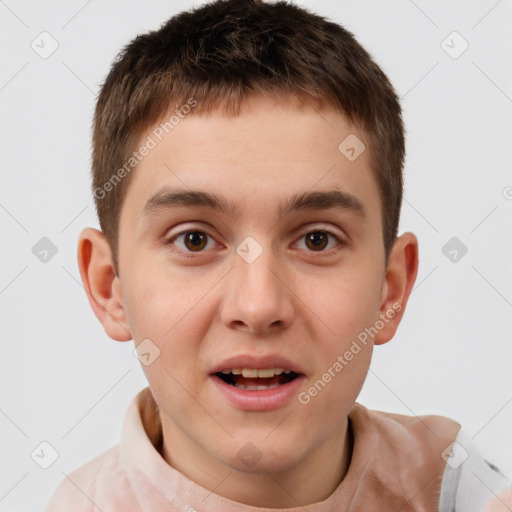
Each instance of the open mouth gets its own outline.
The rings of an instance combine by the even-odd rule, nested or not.
[[[275,388],[283,385],[295,379],[300,375],[290,370],[286,370],[279,368],[274,369],[233,369],[225,370],[215,373],[215,376],[222,380],[223,382],[239,389],[248,390],[262,390]]]

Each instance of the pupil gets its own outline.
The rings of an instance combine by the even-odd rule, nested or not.
[[[321,232],[314,232],[307,235],[306,240],[308,247],[315,249],[313,250],[322,249],[327,245],[327,237],[325,233]],[[310,247],[310,242],[313,245]]]
[[[204,234],[198,231],[189,232],[185,238],[185,243],[187,247],[192,250],[196,250],[204,248],[206,244],[206,238]]]

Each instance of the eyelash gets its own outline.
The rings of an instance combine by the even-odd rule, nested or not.
[[[310,250],[305,251],[314,254],[330,254],[332,250],[339,250],[339,246],[345,245],[345,242],[338,236],[329,230],[323,229],[310,229],[299,236],[299,240],[303,239],[307,235],[313,233],[323,233],[334,239],[338,243],[338,248],[333,248],[316,251]],[[184,230],[172,236],[172,237],[165,241],[165,246],[172,246],[175,241],[181,236],[189,233],[198,232],[202,233],[213,240],[215,239],[205,231],[200,229],[193,229]],[[177,250],[173,248],[172,251],[179,254],[183,257],[188,258],[194,258],[206,251],[204,250],[195,252],[181,249]]]

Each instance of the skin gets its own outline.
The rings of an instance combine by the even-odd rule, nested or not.
[[[350,124],[341,112],[274,103],[272,99],[255,95],[246,101],[239,117],[228,117],[218,111],[208,116],[188,116],[143,159],[134,172],[120,215],[119,240],[119,277],[114,272],[109,244],[101,232],[87,227],[80,235],[78,253],[80,272],[92,308],[111,339],[121,341],[150,339],[161,351],[159,358],[143,369],[160,410],[164,439],[162,454],[166,461],[193,481],[227,498],[253,506],[282,508],[310,504],[326,499],[346,476],[352,448],[347,418],[364,382],[374,346],[391,340],[400,322],[417,273],[418,257],[416,236],[407,232],[396,240],[386,269],[382,232],[381,199],[369,162],[369,148],[351,163],[338,149],[340,142],[352,132],[365,142],[365,134]],[[403,307],[353,359],[306,405],[293,398],[282,407],[269,411],[246,411],[230,405],[210,382],[209,369],[231,355],[278,353],[299,364],[307,378],[299,391],[306,391],[349,348],[358,335],[398,303]],[[160,210],[144,219],[141,215],[147,200],[165,185],[173,189],[195,189],[223,195],[239,207],[239,216],[224,215],[202,207],[178,207]],[[277,205],[295,193],[337,189],[353,195],[364,205],[366,217],[345,209],[301,210],[280,218]],[[184,237],[165,243],[180,232],[199,230],[211,237],[200,253],[185,245]],[[253,263],[247,263],[235,251],[246,236],[252,236],[264,251]],[[329,238],[328,246],[320,251],[306,243],[306,233],[327,230],[341,239]],[[250,441],[262,456],[250,469],[236,455]]]
[[[508,489],[503,491],[489,502],[486,506],[484,512],[509,512],[512,508],[512,489]]]

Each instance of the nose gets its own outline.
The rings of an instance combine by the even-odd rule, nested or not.
[[[276,261],[270,249],[264,251],[256,260],[250,263],[237,255],[235,257],[234,267],[229,274],[225,284],[226,290],[221,306],[221,317],[223,322],[227,327],[244,331],[253,334],[262,335],[274,333],[291,325],[294,317],[294,295],[292,291],[292,283],[288,282],[285,274],[277,269]]]

